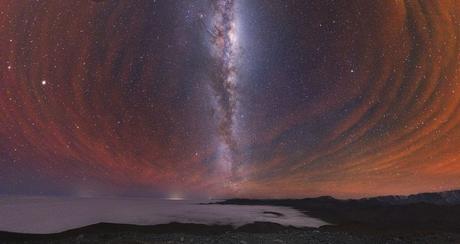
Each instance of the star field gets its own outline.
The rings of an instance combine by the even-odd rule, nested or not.
[[[0,0],[0,194],[129,195],[207,197],[301,197],[323,195],[349,197],[445,190],[460,187],[460,5],[455,1],[296,1],[247,1],[239,0],[149,1],[46,1]]]

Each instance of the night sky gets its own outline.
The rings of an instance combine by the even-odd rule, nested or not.
[[[350,197],[446,190],[460,187],[460,5],[456,0],[413,1],[393,0],[376,1],[288,0],[142,0],[70,1],[48,0],[0,0],[0,194],[95,196],[111,195],[177,197],[300,197],[323,195]]]

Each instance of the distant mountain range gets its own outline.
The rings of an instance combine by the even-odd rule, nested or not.
[[[456,233],[460,233],[460,190],[433,193],[424,193],[405,196],[385,196],[357,199],[337,199],[327,196],[313,198],[295,199],[230,199],[216,204],[257,205],[266,205],[291,207],[306,213],[311,217],[319,218],[334,225],[323,227],[325,228],[341,230],[367,231],[444,231]]]
[[[374,197],[357,199],[339,199],[329,196],[324,196],[311,198],[295,199],[229,199],[218,203],[223,204],[242,204],[251,203],[251,205],[255,203],[263,204],[268,203],[278,205],[288,202],[292,203],[302,204],[306,203],[311,204],[318,204],[322,205],[327,204],[364,205],[398,205],[417,204],[450,205],[460,205],[460,190],[452,190],[450,191],[436,192],[407,195],[391,195]]]
[[[397,195],[393,196],[385,196],[370,198],[359,199],[361,200],[368,201],[376,201],[384,203],[393,204],[404,204],[423,203],[427,203],[441,205],[451,205],[460,204],[460,190],[453,190],[449,191],[430,193],[426,193],[414,194],[406,196]]]

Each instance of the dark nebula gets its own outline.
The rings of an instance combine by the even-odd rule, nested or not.
[[[255,1],[231,0],[44,1],[2,0],[0,6],[0,194],[128,195],[187,196],[303,197],[327,194],[342,197],[349,197],[445,190],[460,187],[460,5],[456,0],[430,1],[347,1],[317,0]]]

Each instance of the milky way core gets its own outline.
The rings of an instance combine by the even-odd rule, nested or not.
[[[199,197],[302,197],[322,195],[353,197],[446,190],[460,187],[460,4],[455,0],[429,1],[287,0],[283,1],[241,0],[36,1],[16,0],[0,0],[0,194],[48,194],[85,196],[124,195]]]

